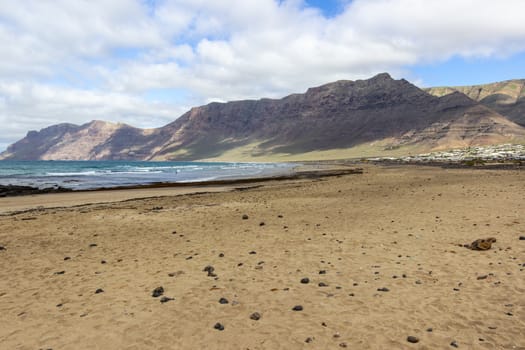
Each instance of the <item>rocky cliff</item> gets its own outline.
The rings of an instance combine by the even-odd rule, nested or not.
[[[355,155],[365,150],[379,155],[391,152],[422,151],[525,140],[525,129],[493,110],[457,91],[451,90],[439,97],[424,91],[405,80],[394,80],[387,74],[381,74],[367,80],[339,81],[309,89],[305,93],[292,95],[279,99],[250,100],[210,104],[192,109],[172,123],[158,129],[142,130],[123,124],[114,124],[97,121],[80,126],[65,124],[50,127],[37,132],[32,131],[23,139],[12,145],[0,157],[7,159],[138,159],[143,160],[160,159],[192,160],[201,159],[255,160],[276,156],[288,159],[298,159],[305,154],[317,154],[324,158],[334,150],[358,150]]]
[[[468,86],[450,87],[436,87],[424,90],[436,96],[443,96],[455,92],[460,92],[501,114],[518,124],[525,127],[525,79],[520,80],[511,80],[489,84]]]

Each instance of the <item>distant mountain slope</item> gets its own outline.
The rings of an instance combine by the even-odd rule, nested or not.
[[[448,148],[525,140],[525,129],[492,110],[458,92],[436,97],[403,80],[395,80],[385,73],[367,80],[339,81],[313,88],[302,94],[294,94],[281,99],[268,99],[215,103],[193,108],[175,121],[159,129],[142,130],[123,124],[114,124],[97,121],[80,126],[64,124],[29,133],[25,138],[10,146],[0,157],[6,159],[164,159],[190,160],[204,159],[257,160],[278,157],[282,159],[302,159],[306,153],[312,157],[338,157],[350,154],[382,155],[391,153],[418,152]]]
[[[452,92],[457,91],[463,93],[473,99],[503,115],[521,126],[525,126],[525,79],[520,80],[511,80],[488,84],[468,86],[450,87],[435,87],[424,90],[436,96],[443,96]]]

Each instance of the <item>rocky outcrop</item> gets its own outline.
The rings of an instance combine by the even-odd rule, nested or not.
[[[235,151],[241,149],[253,158],[263,155],[298,155],[310,152],[349,149],[369,144],[382,145],[378,152],[407,147],[424,151],[462,146],[482,145],[525,139],[525,129],[508,120],[502,115],[455,90],[441,96],[435,90],[432,95],[404,80],[394,80],[387,74],[380,74],[370,79],[353,81],[344,80],[308,89],[304,94],[295,94],[279,99],[250,100],[211,104],[193,108],[172,123],[158,129],[142,130],[126,125],[96,121],[80,126],[63,124],[30,133],[23,139],[12,145],[0,157],[6,159],[92,159],[191,160],[217,158],[224,154],[231,154],[229,160],[236,160]]]
[[[455,92],[460,92],[488,107],[520,125],[525,127],[525,79],[520,80],[511,80],[488,84],[468,86],[452,87],[436,87],[424,90],[436,96],[443,96]]]

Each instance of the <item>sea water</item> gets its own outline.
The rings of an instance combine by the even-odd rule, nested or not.
[[[168,162],[118,161],[0,161],[0,185],[22,185],[40,188],[61,187],[79,190],[153,184],[158,183],[173,183],[194,182],[255,177],[263,177],[289,174],[292,170],[293,165],[289,163],[256,163]]]

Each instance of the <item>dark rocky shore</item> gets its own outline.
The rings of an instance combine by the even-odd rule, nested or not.
[[[67,188],[59,187],[53,187],[41,189],[35,187],[27,186],[5,185],[0,185],[0,197],[18,196],[27,195],[41,194],[48,193],[55,193],[70,192],[73,190]]]

